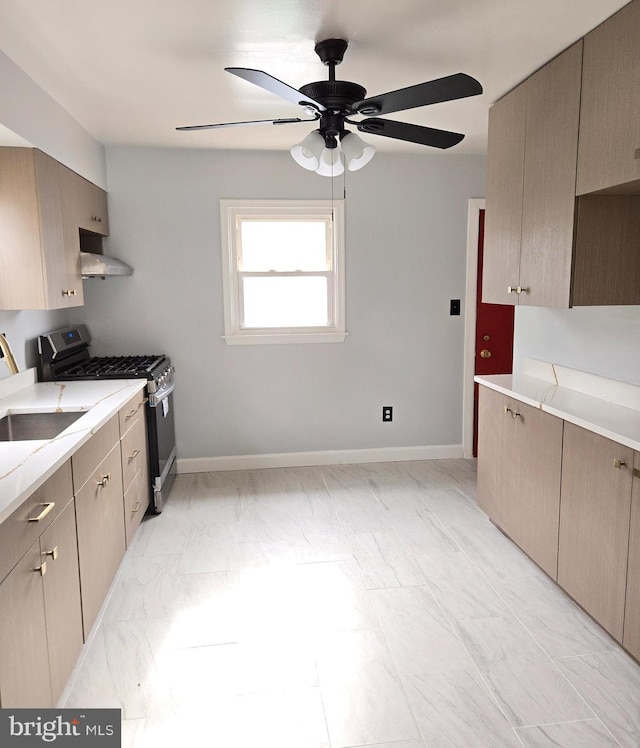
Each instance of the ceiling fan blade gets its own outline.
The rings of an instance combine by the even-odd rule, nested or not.
[[[227,67],[225,70],[272,93],[293,103],[304,106],[309,105],[319,111],[325,111],[324,105],[304,95],[296,89],[270,75],[263,71],[243,68]]]
[[[353,103],[352,110],[360,114],[367,115],[385,114],[432,104],[481,94],[483,89],[480,83],[475,79],[463,73],[459,73],[445,77],[372,97]]]
[[[279,119],[246,121],[212,124],[175,127],[177,131],[187,131],[211,129],[216,129],[228,127],[266,124],[279,125],[302,122],[313,122],[317,121],[317,118],[306,119],[296,118],[287,118],[283,119]]]
[[[463,134],[406,123],[376,118],[369,118],[356,124],[359,131],[383,136],[443,149],[449,148],[460,142],[465,136]]]

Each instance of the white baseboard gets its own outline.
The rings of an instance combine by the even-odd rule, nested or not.
[[[345,450],[245,455],[195,458],[178,458],[177,463],[177,473],[192,473],[267,468],[346,464],[458,458],[463,457],[463,445],[440,445],[438,446],[426,446]]]

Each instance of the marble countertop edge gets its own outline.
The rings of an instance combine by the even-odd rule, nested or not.
[[[553,384],[548,381],[528,376],[517,376],[509,375],[475,375],[474,381],[526,404],[636,450],[640,452],[640,411],[565,387]]]
[[[108,421],[140,390],[147,384],[143,379],[123,380],[86,381],[57,383],[30,383],[5,395],[0,388],[0,418],[8,412],[18,412],[85,411],[83,415],[56,437],[46,440],[13,441],[0,443],[0,522],[4,521],[25,500],[36,490]]]

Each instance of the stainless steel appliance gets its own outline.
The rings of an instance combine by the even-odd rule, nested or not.
[[[166,354],[105,357],[92,357],[89,352],[91,338],[85,325],[77,325],[48,333],[38,338],[39,363],[39,377],[41,381],[56,381],[143,378],[147,380],[147,427],[152,503],[155,512],[160,514],[176,474],[176,450],[173,405],[174,368]]]

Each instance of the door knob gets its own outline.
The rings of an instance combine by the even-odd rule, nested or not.
[[[490,351],[486,349],[482,349],[480,353],[480,356],[483,358],[488,358],[492,355]]]

